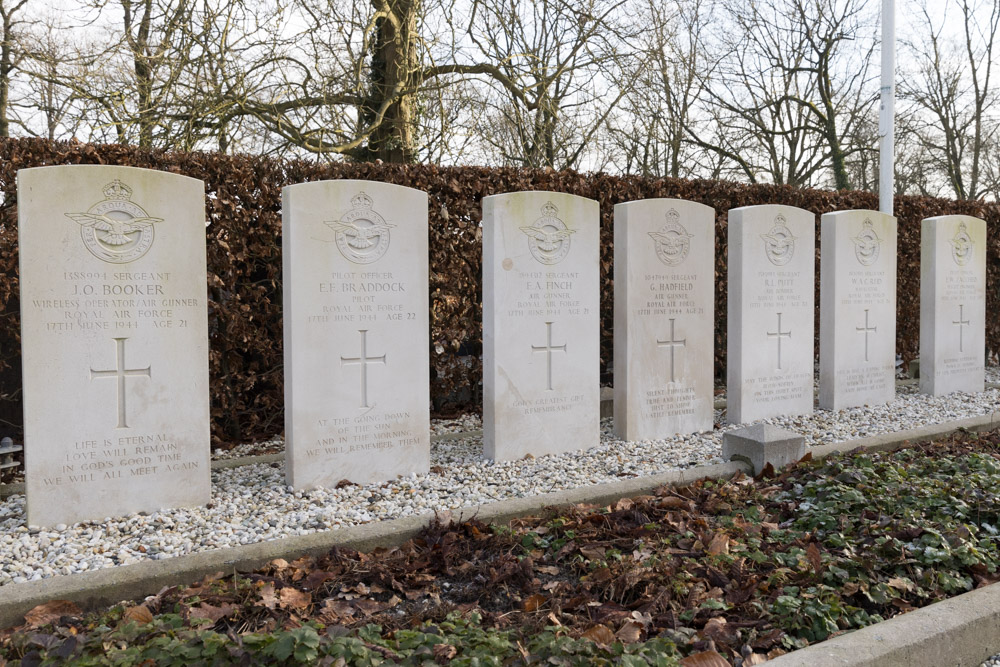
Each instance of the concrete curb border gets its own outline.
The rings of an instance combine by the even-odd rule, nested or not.
[[[85,610],[155,594],[164,586],[188,584],[212,573],[253,570],[278,557],[293,558],[306,554],[321,555],[336,545],[365,551],[380,547],[396,546],[417,535],[434,515],[429,513],[387,521],[348,527],[301,536],[144,562],[67,576],[58,576],[20,584],[10,584],[0,587],[0,629],[22,623],[23,614],[38,605],[53,599],[71,600]],[[580,503],[603,504],[626,496],[643,494],[666,484],[684,484],[698,479],[728,477],[739,471],[749,472],[749,466],[738,461],[670,471],[658,475],[629,478],[616,482],[577,488],[535,496],[509,499],[450,511],[445,516],[503,523],[548,507]],[[999,411],[992,414],[835,444],[815,446],[808,449],[816,458],[857,449],[889,451],[911,443],[924,442],[962,430],[981,431],[1000,426]]]
[[[1000,584],[993,584],[922,608],[779,657],[767,662],[768,667],[915,667],[939,667],[944,665],[960,667],[976,667],[1000,649]]]
[[[249,571],[261,567],[273,559],[325,554],[335,546],[365,551],[398,545],[416,536],[435,517],[434,512],[236,547],[202,552],[65,576],[60,576],[0,587],[0,629],[22,623],[24,613],[36,606],[53,599],[71,600],[85,610],[154,594],[165,586],[187,584],[217,572]],[[625,496],[638,495],[667,484],[684,484],[703,478],[720,478],[751,470],[747,464],[733,462],[667,472],[653,476],[628,478],[619,482],[582,487],[535,496],[515,498],[440,513],[442,518],[468,519],[473,518],[500,523],[550,507],[582,503],[607,503]]]

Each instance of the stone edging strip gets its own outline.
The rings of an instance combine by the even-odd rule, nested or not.
[[[432,518],[434,514],[423,514],[393,520],[346,527],[328,531],[236,547],[202,552],[65,576],[60,576],[0,587],[0,629],[21,623],[25,612],[38,605],[53,599],[71,600],[85,610],[155,594],[164,586],[187,584],[213,573],[253,570],[276,558],[294,558],[305,554],[322,555],[336,545],[362,551],[398,545],[415,536]],[[703,478],[724,478],[741,471],[749,472],[749,465],[737,462],[668,471],[657,475],[628,478],[615,482],[576,488],[535,496],[508,499],[487,504],[457,509],[443,514],[443,518],[467,519],[472,518],[500,523],[550,507],[581,503],[604,504],[625,496],[642,494],[667,484],[682,484]],[[980,431],[1000,426],[1000,411],[990,415],[971,418],[835,444],[815,446],[808,449],[816,458],[861,448],[876,451],[896,449],[907,443],[925,442],[961,430]]]
[[[1000,584],[993,584],[892,618],[888,620],[767,661],[768,667],[905,667],[938,667],[942,666],[977,667],[1000,648]]]
[[[187,584],[217,572],[249,571],[263,566],[275,558],[294,558],[305,554],[319,556],[336,546],[365,551],[398,545],[416,536],[434,517],[432,513],[347,527],[305,535],[203,552],[68,575],[52,577],[19,584],[8,584],[0,587],[0,629],[22,623],[24,613],[36,606],[53,599],[71,600],[83,609],[90,609],[155,594],[165,586]],[[739,471],[750,472],[749,465],[733,462],[671,471],[652,476],[628,478],[618,482],[571,489],[535,496],[508,499],[483,505],[466,507],[442,513],[440,518],[471,519],[504,523],[547,507],[584,503],[607,503],[628,495],[638,495],[667,484],[682,484],[706,477],[717,478],[729,477]]]

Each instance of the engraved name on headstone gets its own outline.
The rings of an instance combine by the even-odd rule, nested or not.
[[[507,460],[587,448],[599,443],[599,312],[598,203],[568,194],[545,192],[520,192],[486,197],[483,202],[484,455],[493,460]]]
[[[426,193],[405,187],[371,181],[339,180],[292,185],[283,190],[283,266],[286,465],[287,482],[297,489],[334,486],[343,478],[362,485],[429,470],[428,262]]]
[[[210,456],[204,186],[202,181],[170,173],[116,166],[60,166],[20,170],[18,188],[27,513],[28,524],[49,525],[207,503],[210,499]]]
[[[920,392],[939,396],[955,391],[980,392],[984,390],[986,291],[986,222],[969,216],[951,215],[922,220],[921,233],[920,333]]]
[[[728,263],[727,420],[732,423],[743,423],[776,416],[809,414],[813,411],[815,223],[813,213],[793,207],[780,205],[763,205],[731,209],[728,216]]]
[[[714,309],[714,210],[699,203],[669,199],[651,199],[616,205],[614,236],[614,415],[615,433],[627,440],[660,438],[675,434],[711,430],[713,423]]]
[[[819,404],[823,409],[838,410],[850,407],[885,403],[893,400],[895,395],[896,285],[897,224],[894,217],[876,211],[853,210],[823,214],[821,222],[821,272],[820,375]]]

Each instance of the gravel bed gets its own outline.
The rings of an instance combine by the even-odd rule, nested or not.
[[[243,457],[279,453],[284,452],[284,443],[281,437],[256,443],[242,444],[228,450],[215,450],[212,454],[213,460],[225,460]],[[481,418],[477,415],[464,415],[453,419],[432,419],[430,423],[430,431],[431,437],[478,430],[482,428]]]
[[[719,462],[722,433],[738,425],[717,426],[712,432],[648,441],[625,442],[612,435],[610,419],[601,422],[600,444],[588,450],[494,464],[481,458],[481,437],[450,439],[432,443],[432,472],[378,484],[292,493],[284,483],[284,463],[250,465],[213,472],[212,502],[206,507],[167,510],[44,529],[25,526],[23,494],[0,501],[0,585],[154,559],[311,533],[316,531],[542,493]],[[808,445],[841,441],[985,414],[1000,409],[1000,389],[973,395],[958,393],[939,398],[919,395],[914,387],[904,387],[891,404],[870,408],[854,408],[835,413],[821,410],[809,417],[789,417],[765,421],[803,433]],[[449,426],[465,430],[478,422],[472,416]],[[725,411],[716,411],[716,423],[722,423]]]
[[[980,667],[1000,667],[1000,654],[996,654],[987,659],[982,663]]]

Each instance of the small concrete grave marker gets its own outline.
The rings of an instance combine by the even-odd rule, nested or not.
[[[428,257],[426,193],[406,187],[371,181],[339,180],[292,185],[283,190],[283,268],[286,448],[286,477],[294,488],[333,487],[343,478],[362,485],[429,470]]]
[[[857,210],[823,214],[821,222],[821,277],[820,372],[819,406],[825,409],[836,410],[857,406],[887,403],[895,398],[896,269],[897,225],[894,217],[876,211]]]
[[[939,396],[956,391],[979,392],[984,391],[986,292],[986,222],[969,216],[951,215],[922,220],[921,234],[920,335],[920,392]]]
[[[520,192],[486,197],[483,201],[484,454],[490,459],[505,460],[589,448],[599,443],[599,308],[598,205],[594,201],[562,193]]]
[[[614,415],[615,433],[626,440],[662,438],[673,434],[711,430],[713,423],[714,311],[714,209],[694,202],[668,199],[652,199],[615,205]]]
[[[13,440],[9,437],[5,437],[0,440],[0,471],[20,466],[20,462],[14,460],[13,455],[23,450],[22,446],[12,444]]]
[[[768,463],[776,470],[800,460],[805,454],[805,438],[797,433],[768,424],[756,424],[751,426],[725,432],[723,436],[723,450],[722,455],[724,460],[740,460],[751,464],[754,474],[759,474]]]
[[[813,213],[790,206],[764,205],[729,210],[727,385],[727,419],[732,423],[743,423],[776,416],[809,414],[813,411],[815,226]]]
[[[210,498],[207,303],[204,186],[201,181],[170,173],[114,166],[60,166],[20,170],[18,184],[27,518],[29,524],[49,525],[207,503]]]

